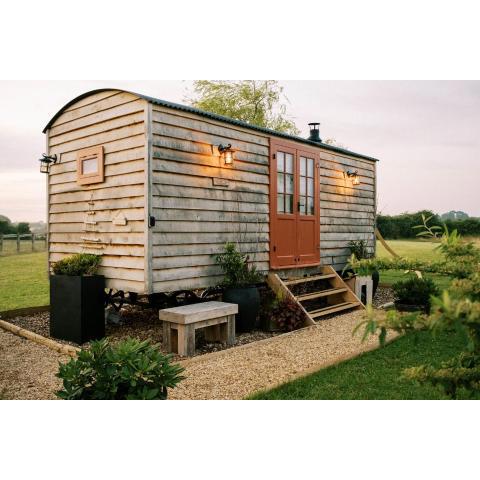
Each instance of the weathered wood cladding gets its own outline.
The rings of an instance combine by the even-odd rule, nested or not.
[[[152,103],[131,93],[109,90],[86,96],[62,111],[48,129],[48,151],[60,157],[60,162],[52,166],[48,182],[49,263],[57,261],[67,255],[83,251],[84,238],[92,233],[99,237],[102,269],[109,287],[146,293],[198,288],[218,284],[223,277],[214,259],[227,241],[236,242],[260,271],[269,271],[270,139],[268,134]],[[364,239],[371,251],[375,245],[374,229],[376,202],[376,166],[372,161],[319,148],[320,248],[320,263],[342,269],[349,256],[348,241]],[[103,145],[105,182],[83,186],[77,185],[76,159],[78,150]],[[231,144],[235,150],[234,167],[223,166],[217,148],[219,144]],[[354,186],[343,172],[349,169],[358,170],[361,184]],[[95,210],[95,233],[86,228],[86,211]],[[120,213],[127,219],[126,224],[113,222]],[[147,223],[150,214],[157,220],[155,226],[148,228]],[[302,151],[305,144],[284,140]],[[300,276],[313,270],[307,267],[296,271]]]
[[[59,156],[60,162],[52,166],[49,178],[49,207],[48,218],[49,240],[49,264],[71,254],[86,251],[102,254],[101,274],[106,275],[108,287],[131,291],[145,292],[145,280],[144,268],[145,240],[145,113],[148,103],[134,95],[113,90],[89,96],[70,106],[56,120],[49,130],[49,153]],[[78,150],[97,145],[104,146],[105,179],[104,183],[81,186],[77,184],[76,157]],[[125,225],[114,223],[115,218],[120,214],[127,220]],[[95,238],[98,242],[86,243],[85,238]],[[88,224],[88,218],[93,217],[95,223]]]
[[[153,231],[153,281],[156,290],[168,290],[177,279],[182,288],[194,288],[215,284],[222,278],[213,260],[213,254],[220,252],[225,241],[235,241],[256,263],[259,269],[268,271],[269,229],[269,138],[261,134],[198,117],[189,113],[173,111],[153,104],[152,120],[153,192],[152,207],[157,223]],[[374,162],[320,150],[321,262],[339,268],[344,266],[349,255],[348,241],[365,239],[370,249],[374,246],[375,191],[375,177]],[[231,143],[236,150],[234,168],[228,168],[220,164],[218,154],[211,146]],[[354,187],[344,173],[349,168],[357,169],[362,183]],[[228,180],[228,187],[213,186],[213,177]]]
[[[153,232],[153,248],[152,255],[153,283],[155,291],[167,291],[173,288],[198,288],[217,284],[222,278],[220,268],[215,264],[214,255],[221,252],[226,241],[238,242],[240,250],[248,254],[260,270],[268,271],[269,213],[268,205],[269,195],[269,141],[267,137],[245,130],[175,112],[153,105],[152,118],[152,181],[152,207],[156,222]],[[215,145],[232,143],[236,151],[234,168],[229,168],[222,165]],[[214,185],[214,178],[228,182],[228,186]]]

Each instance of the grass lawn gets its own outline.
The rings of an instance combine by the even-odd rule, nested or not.
[[[274,400],[289,399],[432,399],[442,399],[446,398],[441,389],[426,385],[422,385],[400,378],[403,369],[432,361],[437,364],[452,357],[461,351],[462,341],[461,337],[444,334],[438,335],[434,340],[428,332],[419,333],[416,340],[414,335],[410,334],[393,342],[385,347],[362,355],[356,358],[322,370],[308,376],[283,385],[267,392],[261,392],[251,397],[253,399],[270,399]]]
[[[388,245],[399,255],[403,257],[428,261],[441,260],[443,256],[435,249],[440,243],[417,240],[387,240]],[[409,278],[402,271],[394,270],[387,270],[380,272],[380,282],[383,284],[392,284]],[[442,290],[449,287],[451,281],[451,277],[435,274],[426,274],[426,276],[433,279]],[[377,258],[391,258],[391,256],[384,248],[379,241],[377,244]],[[416,275],[412,273],[407,275]]]
[[[49,296],[48,279],[46,269],[46,252],[39,252],[4,256],[0,257],[0,311],[36,306],[48,305],[49,301]]]

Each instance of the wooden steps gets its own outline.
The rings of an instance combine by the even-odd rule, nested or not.
[[[343,288],[334,288],[316,292],[302,295],[296,296],[296,299],[300,302],[314,299],[326,296],[333,295],[347,291],[347,287]]]
[[[316,318],[345,310],[354,308],[362,304],[359,302],[345,302],[340,304],[329,306],[321,309],[315,310],[308,312],[312,318]]]
[[[335,274],[329,273],[331,274],[317,275],[308,277],[304,277],[297,279],[291,280],[287,280],[283,282],[285,285],[290,286],[308,282],[310,282],[318,280],[322,280],[336,277],[337,276],[336,272]]]
[[[281,279],[278,275],[272,272],[268,276],[267,282],[277,295],[289,298],[294,301],[305,314],[307,318],[307,324],[314,325],[317,319],[332,314],[352,310],[363,309],[365,308],[358,297],[349,289],[342,279],[331,266],[323,266],[318,274],[309,277]]]

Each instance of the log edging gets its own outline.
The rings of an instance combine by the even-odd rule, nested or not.
[[[17,309],[12,310],[0,311],[0,318],[6,319],[9,318],[13,318],[17,316],[23,316],[50,311],[50,305],[46,305],[44,306],[39,306],[29,307]]]
[[[46,347],[59,353],[73,357],[75,357],[80,350],[80,348],[68,345],[62,344],[53,340],[12,324],[3,320],[0,320],[0,327],[9,332],[38,344]]]

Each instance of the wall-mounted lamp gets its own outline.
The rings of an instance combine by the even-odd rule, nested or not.
[[[218,150],[220,154],[220,156],[223,160],[225,165],[232,165],[234,160],[234,154],[235,150],[233,149],[231,144],[229,144],[225,146],[221,144],[218,146]]]
[[[49,156],[46,154],[42,154],[42,158],[39,159],[40,163],[41,161],[40,168],[40,172],[43,173],[49,173],[51,164],[55,164],[57,161],[57,155],[55,154],[51,156]]]
[[[360,184],[360,180],[358,174],[358,170],[347,170],[345,173],[345,174],[348,178],[352,178],[352,185],[358,185]]]

